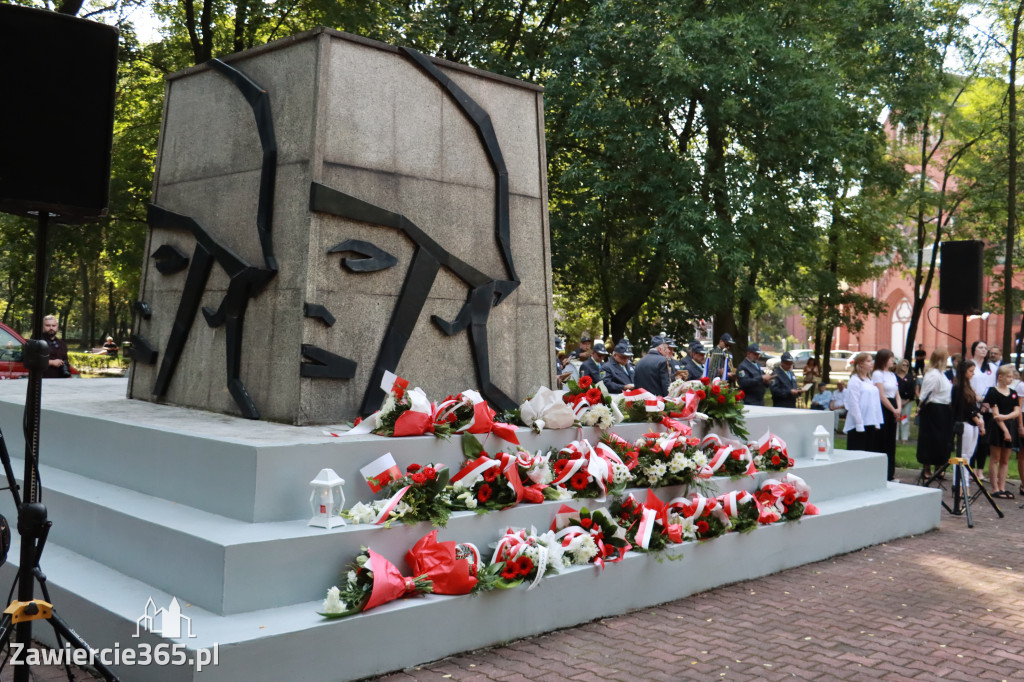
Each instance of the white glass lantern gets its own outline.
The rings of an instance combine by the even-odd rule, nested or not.
[[[325,468],[310,483],[312,490],[310,497],[310,506],[313,515],[308,525],[320,527],[328,529],[346,525],[345,520],[340,515],[345,503],[343,488],[345,482],[333,469]]]
[[[831,435],[825,426],[819,424],[814,432],[814,460],[820,460],[829,461],[832,450],[832,440]]]

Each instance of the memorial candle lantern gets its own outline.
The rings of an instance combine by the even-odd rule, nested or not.
[[[308,525],[330,529],[336,527],[346,525],[345,520],[340,515],[345,503],[343,488],[345,482],[333,469],[325,468],[310,483],[312,490],[310,497],[310,506],[313,515]]]
[[[819,424],[814,432],[814,460],[818,460],[829,461],[832,450],[832,441],[830,433],[824,426]]]

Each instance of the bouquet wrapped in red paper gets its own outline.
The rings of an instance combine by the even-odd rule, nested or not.
[[[779,436],[766,431],[764,435],[751,444],[751,449],[754,453],[754,464],[759,471],[781,471],[793,467],[795,463],[793,459],[789,457],[786,444]]]
[[[553,479],[548,462],[551,455],[540,452],[533,454],[520,448],[515,453],[497,452],[492,455],[482,450],[478,441],[471,436],[464,436],[464,452],[468,460],[461,469],[451,480],[451,486],[444,492],[445,500],[453,509],[463,509],[481,512],[504,509],[520,503],[539,503],[547,499],[557,499],[563,495],[558,489],[547,485]]]
[[[770,523],[781,520],[796,520],[805,515],[817,515],[819,511],[816,506],[809,502],[810,488],[803,479],[791,473],[787,473],[780,479],[766,479],[755,495],[762,509],[761,523]]]
[[[453,541],[437,542],[437,530],[432,530],[415,544],[407,553],[405,558],[414,575],[422,576],[431,581],[434,593],[454,595],[471,593],[478,587],[478,571],[480,567],[480,554],[475,546],[468,543],[460,544]]]
[[[662,502],[652,491],[648,490],[645,498],[642,502],[632,494],[612,505],[611,511],[619,521],[620,525],[626,526],[626,538],[637,551],[655,551],[660,550],[671,544],[677,544],[697,538],[694,523],[682,516],[681,511],[690,502],[685,498],[677,498],[667,503]]]
[[[553,467],[554,478],[552,485],[566,489],[576,498],[592,498],[602,502],[608,494],[620,495],[628,482],[634,478],[617,453],[604,443],[600,443],[595,447],[590,445],[587,440],[574,441],[557,453]]]
[[[744,490],[742,491],[734,491],[718,496],[716,500],[730,520],[732,532],[749,532],[757,527],[761,513],[760,507],[754,495]]]
[[[353,428],[346,432],[340,433],[326,432],[330,435],[348,436],[372,433],[380,435],[398,437],[431,434],[442,437],[447,437],[451,431],[447,423],[435,425],[433,418],[434,414],[434,407],[423,390],[417,387],[412,389],[408,389],[408,381],[386,370],[380,386],[386,393],[386,397],[380,409],[365,419],[357,419]]]
[[[708,456],[707,465],[701,469],[698,475],[705,479],[715,476],[728,476],[735,478],[752,475],[756,473],[752,455],[746,445],[737,441],[726,439],[721,439],[717,434],[710,434],[702,440],[700,446]]]
[[[404,577],[392,563],[372,550],[364,547],[345,577],[344,587],[333,586],[328,590],[327,597],[319,614],[328,618],[338,618],[367,610],[404,596],[432,592],[432,583],[426,576]]]
[[[624,421],[636,423],[644,422],[657,423],[687,436],[691,434],[691,426],[679,420],[692,421],[696,416],[696,400],[692,398],[687,402],[686,396],[674,397],[657,396],[642,388],[625,390],[617,402],[617,407]]]
[[[586,507],[577,510],[567,505],[562,505],[555,517],[550,529],[562,546],[562,566],[581,565],[592,563],[602,569],[606,562],[616,562],[621,560],[631,546],[626,539],[626,530],[617,524],[611,513],[606,508],[599,508],[591,512]]]
[[[494,421],[495,411],[489,407],[481,395],[475,390],[467,390],[455,396],[449,396],[435,407],[432,419],[436,430],[446,430],[451,433],[488,434],[493,432],[496,436],[510,443],[518,445],[519,441],[515,433],[516,427],[510,424]]]

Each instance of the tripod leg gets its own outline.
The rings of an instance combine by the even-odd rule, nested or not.
[[[48,621],[58,636],[62,636],[70,642],[75,648],[89,652],[93,650],[84,639],[77,633],[53,610]],[[109,682],[119,682],[119,678],[98,659],[91,659],[90,664]]]
[[[997,504],[988,491],[978,478],[976,473],[969,465],[965,465],[971,477],[975,482],[979,490],[979,494],[983,494],[986,499],[997,514],[999,518],[1004,518],[1004,514],[1000,509]]]
[[[973,528],[973,520],[971,515],[970,504],[971,499],[969,487],[969,481],[962,470],[967,467],[967,464],[961,464],[957,466],[961,471],[959,475],[964,484],[963,501],[968,528]]]

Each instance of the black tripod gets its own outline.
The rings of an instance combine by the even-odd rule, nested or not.
[[[949,468],[953,467],[952,492],[953,498],[951,506],[942,500],[942,505],[950,514],[958,516],[962,515],[966,516],[968,528],[973,528],[973,520],[970,507],[971,503],[983,495],[1001,519],[1004,515],[965,458],[953,455],[944,466],[929,477],[922,484],[928,488],[935,481],[941,479]],[[964,422],[954,422],[955,442],[955,453],[962,453],[962,446],[964,426]],[[970,484],[973,479],[977,490],[972,494],[970,488]]]
[[[0,650],[9,647],[12,631],[23,653],[32,645],[32,620],[47,620],[54,630],[59,649],[65,649],[64,639],[75,648],[90,652],[91,648],[54,610],[47,588],[45,575],[40,568],[39,563],[52,522],[48,520],[46,507],[42,503],[38,472],[42,377],[49,363],[49,345],[42,339],[43,315],[48,264],[47,251],[47,232],[49,213],[41,210],[37,235],[33,330],[32,339],[26,342],[24,349],[24,363],[29,370],[24,421],[25,448],[24,471],[24,499],[20,495],[6,446],[0,432],[0,456],[18,512],[17,528],[21,539],[20,560],[16,582],[18,594],[0,616]],[[14,666],[14,682],[30,682],[30,666],[23,662]],[[94,657],[90,662],[106,680],[115,681],[117,676]],[[44,599],[34,599],[34,586],[38,581]],[[65,659],[65,669],[69,680],[75,680],[69,661]],[[7,663],[6,657],[0,665],[0,671]]]

